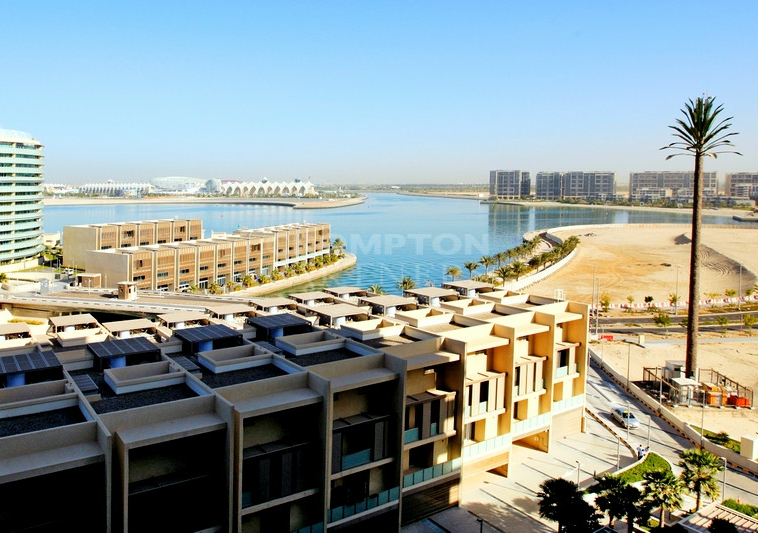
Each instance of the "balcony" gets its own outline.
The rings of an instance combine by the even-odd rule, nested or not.
[[[481,455],[510,446],[512,442],[510,434],[502,435],[483,441],[474,443],[463,448],[463,458],[475,457]]]
[[[399,499],[399,487],[395,487],[369,496],[363,500],[354,504],[335,507],[327,511],[327,522],[331,523],[360,514],[396,501]]]
[[[545,413],[534,417],[528,418],[524,420],[514,421],[512,427],[512,435],[518,434],[537,428],[549,426],[551,419],[551,413]]]
[[[407,488],[456,472],[460,471],[461,463],[461,459],[457,458],[438,465],[436,465],[410,473],[403,475],[403,489]]]
[[[578,366],[575,362],[574,364],[563,366],[556,369],[555,378],[559,378],[567,376],[570,374],[578,374]]]
[[[343,455],[341,463],[342,470],[346,470],[352,468],[366,464],[371,463],[371,449],[366,449],[350,454]]]
[[[583,405],[584,401],[584,394],[575,396],[562,400],[553,402],[552,407],[552,412],[556,413],[569,410]]]
[[[404,431],[404,444],[408,444],[419,441],[421,439],[420,432],[420,428],[412,428]],[[430,424],[430,437],[439,435],[438,423],[434,422]]]

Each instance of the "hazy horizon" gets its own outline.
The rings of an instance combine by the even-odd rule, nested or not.
[[[735,145],[744,157],[728,155],[706,161],[705,170],[720,173],[758,170],[757,140],[756,75],[750,65],[758,50],[752,24],[758,9],[753,2],[739,1],[723,7],[700,1],[618,3],[574,2],[564,4],[484,2],[469,4],[427,2],[343,3],[223,3],[194,2],[68,3],[40,1],[32,14],[26,3],[9,3],[3,6],[5,42],[13,45],[3,64],[8,80],[0,93],[0,127],[28,132],[45,145],[46,182],[144,181],[161,176],[281,181],[299,178],[322,184],[485,183],[492,169],[551,170],[613,171],[622,185],[632,171],[692,169],[691,159],[680,157],[667,161],[659,148],[673,141],[669,129],[687,100],[705,94],[715,96],[732,119]]]

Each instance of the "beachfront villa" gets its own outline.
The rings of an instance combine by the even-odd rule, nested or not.
[[[42,144],[28,133],[0,128],[0,192],[3,199],[0,203],[0,223],[3,229],[0,239],[0,271],[16,270],[36,265],[36,259],[44,248],[42,241],[42,190],[44,155]]]
[[[197,530],[243,532],[320,532],[399,531],[401,526],[458,503],[460,490],[475,474],[494,469],[508,476],[511,448],[523,445],[548,452],[557,440],[582,429],[588,354],[588,305],[511,292],[506,301],[475,317],[446,313],[444,321],[418,319],[415,326],[397,317],[371,315],[369,306],[356,306],[336,295],[333,302],[307,306],[310,312],[346,320],[323,320],[327,328],[295,313],[283,298],[256,298],[256,307],[209,304],[201,311],[156,314],[101,327],[91,315],[51,316],[49,337],[36,336],[37,344],[2,350],[0,385],[0,530],[45,527],[94,531]],[[79,335],[95,330],[110,334],[74,347],[61,335]],[[348,307],[363,315],[352,321]]]

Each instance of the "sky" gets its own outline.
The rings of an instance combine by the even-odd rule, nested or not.
[[[35,1],[33,11],[26,2],[0,0],[0,38],[4,44],[0,88],[0,127],[29,132],[44,145],[47,183],[80,183],[109,180],[144,181],[160,176],[256,180],[309,179],[317,184],[486,183],[491,169],[517,169],[530,171],[611,170],[624,187],[631,171],[692,169],[692,158],[677,157],[667,162],[659,148],[673,141],[669,128],[688,99],[707,94],[724,105],[723,117],[733,117],[734,144],[743,156],[724,155],[705,163],[708,172],[758,171],[758,33],[754,28],[758,7],[754,0],[720,3],[701,1],[540,1],[448,2],[444,1],[174,2]]]

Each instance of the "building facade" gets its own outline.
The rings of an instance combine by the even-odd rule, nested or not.
[[[727,173],[725,176],[725,195],[732,198],[744,198],[758,199],[758,173],[750,172],[741,172],[739,173]]]
[[[85,266],[86,252],[92,250],[103,250],[197,240],[203,237],[202,219],[169,219],[161,220],[126,222],[64,226],[63,233],[63,264],[67,267],[81,267]]]
[[[511,449],[518,445],[549,452],[554,442],[582,429],[588,366],[588,305],[512,293],[490,292],[487,300],[474,299],[481,317],[447,313],[417,320],[415,327],[402,319],[377,316],[325,330],[292,313],[249,317],[246,328],[236,331],[222,324],[174,329],[158,344],[150,336],[114,339],[88,345],[81,353],[57,352],[56,344],[38,351],[35,366],[11,377],[3,373],[28,355],[18,350],[2,368],[0,402],[8,417],[0,443],[0,530],[13,531],[41,526],[61,531],[75,523],[80,531],[224,531],[253,533],[398,532],[402,526],[458,503],[460,490],[474,474],[495,469],[507,475]],[[53,491],[57,497],[40,507],[38,495]],[[145,319],[136,319],[134,328],[144,330]]]
[[[0,268],[9,265],[18,266],[35,259],[44,248],[42,241],[43,229],[42,216],[42,190],[44,155],[42,144],[27,133],[13,130],[0,129]]]
[[[652,201],[665,198],[680,202],[691,202],[693,198],[693,191],[694,173],[690,171],[647,171],[630,173],[629,194],[630,200],[637,201]],[[717,181],[717,174],[713,172],[704,172],[702,188],[704,198],[716,198],[718,192]]]
[[[228,196],[248,197],[261,196],[301,196],[315,194],[315,188],[310,181],[304,182],[299,179],[291,180],[293,181],[272,182],[266,178],[255,182],[233,181],[235,180],[223,181],[220,183],[219,192]]]
[[[489,187],[489,194],[491,198],[504,199],[512,199],[529,198],[531,189],[531,182],[529,172],[517,170],[490,170]]]
[[[615,198],[616,192],[615,172],[595,171],[570,171],[568,172],[538,172],[536,179],[536,198],[543,200],[556,200],[564,198],[611,200]]]
[[[330,228],[329,224],[307,223],[297,223],[256,229],[238,230],[232,234],[214,234],[211,238],[179,239],[160,239],[153,244],[100,247],[86,251],[83,264],[88,274],[100,274],[102,282],[110,288],[122,281],[136,281],[138,289],[174,291],[185,290],[193,286],[204,290],[214,283],[223,286],[230,282],[239,284],[248,275],[255,279],[284,270],[300,262],[309,263],[331,253]],[[109,224],[108,231],[124,231],[123,226]],[[196,234],[202,230],[198,227],[187,234]],[[64,256],[67,245],[64,236]]]

